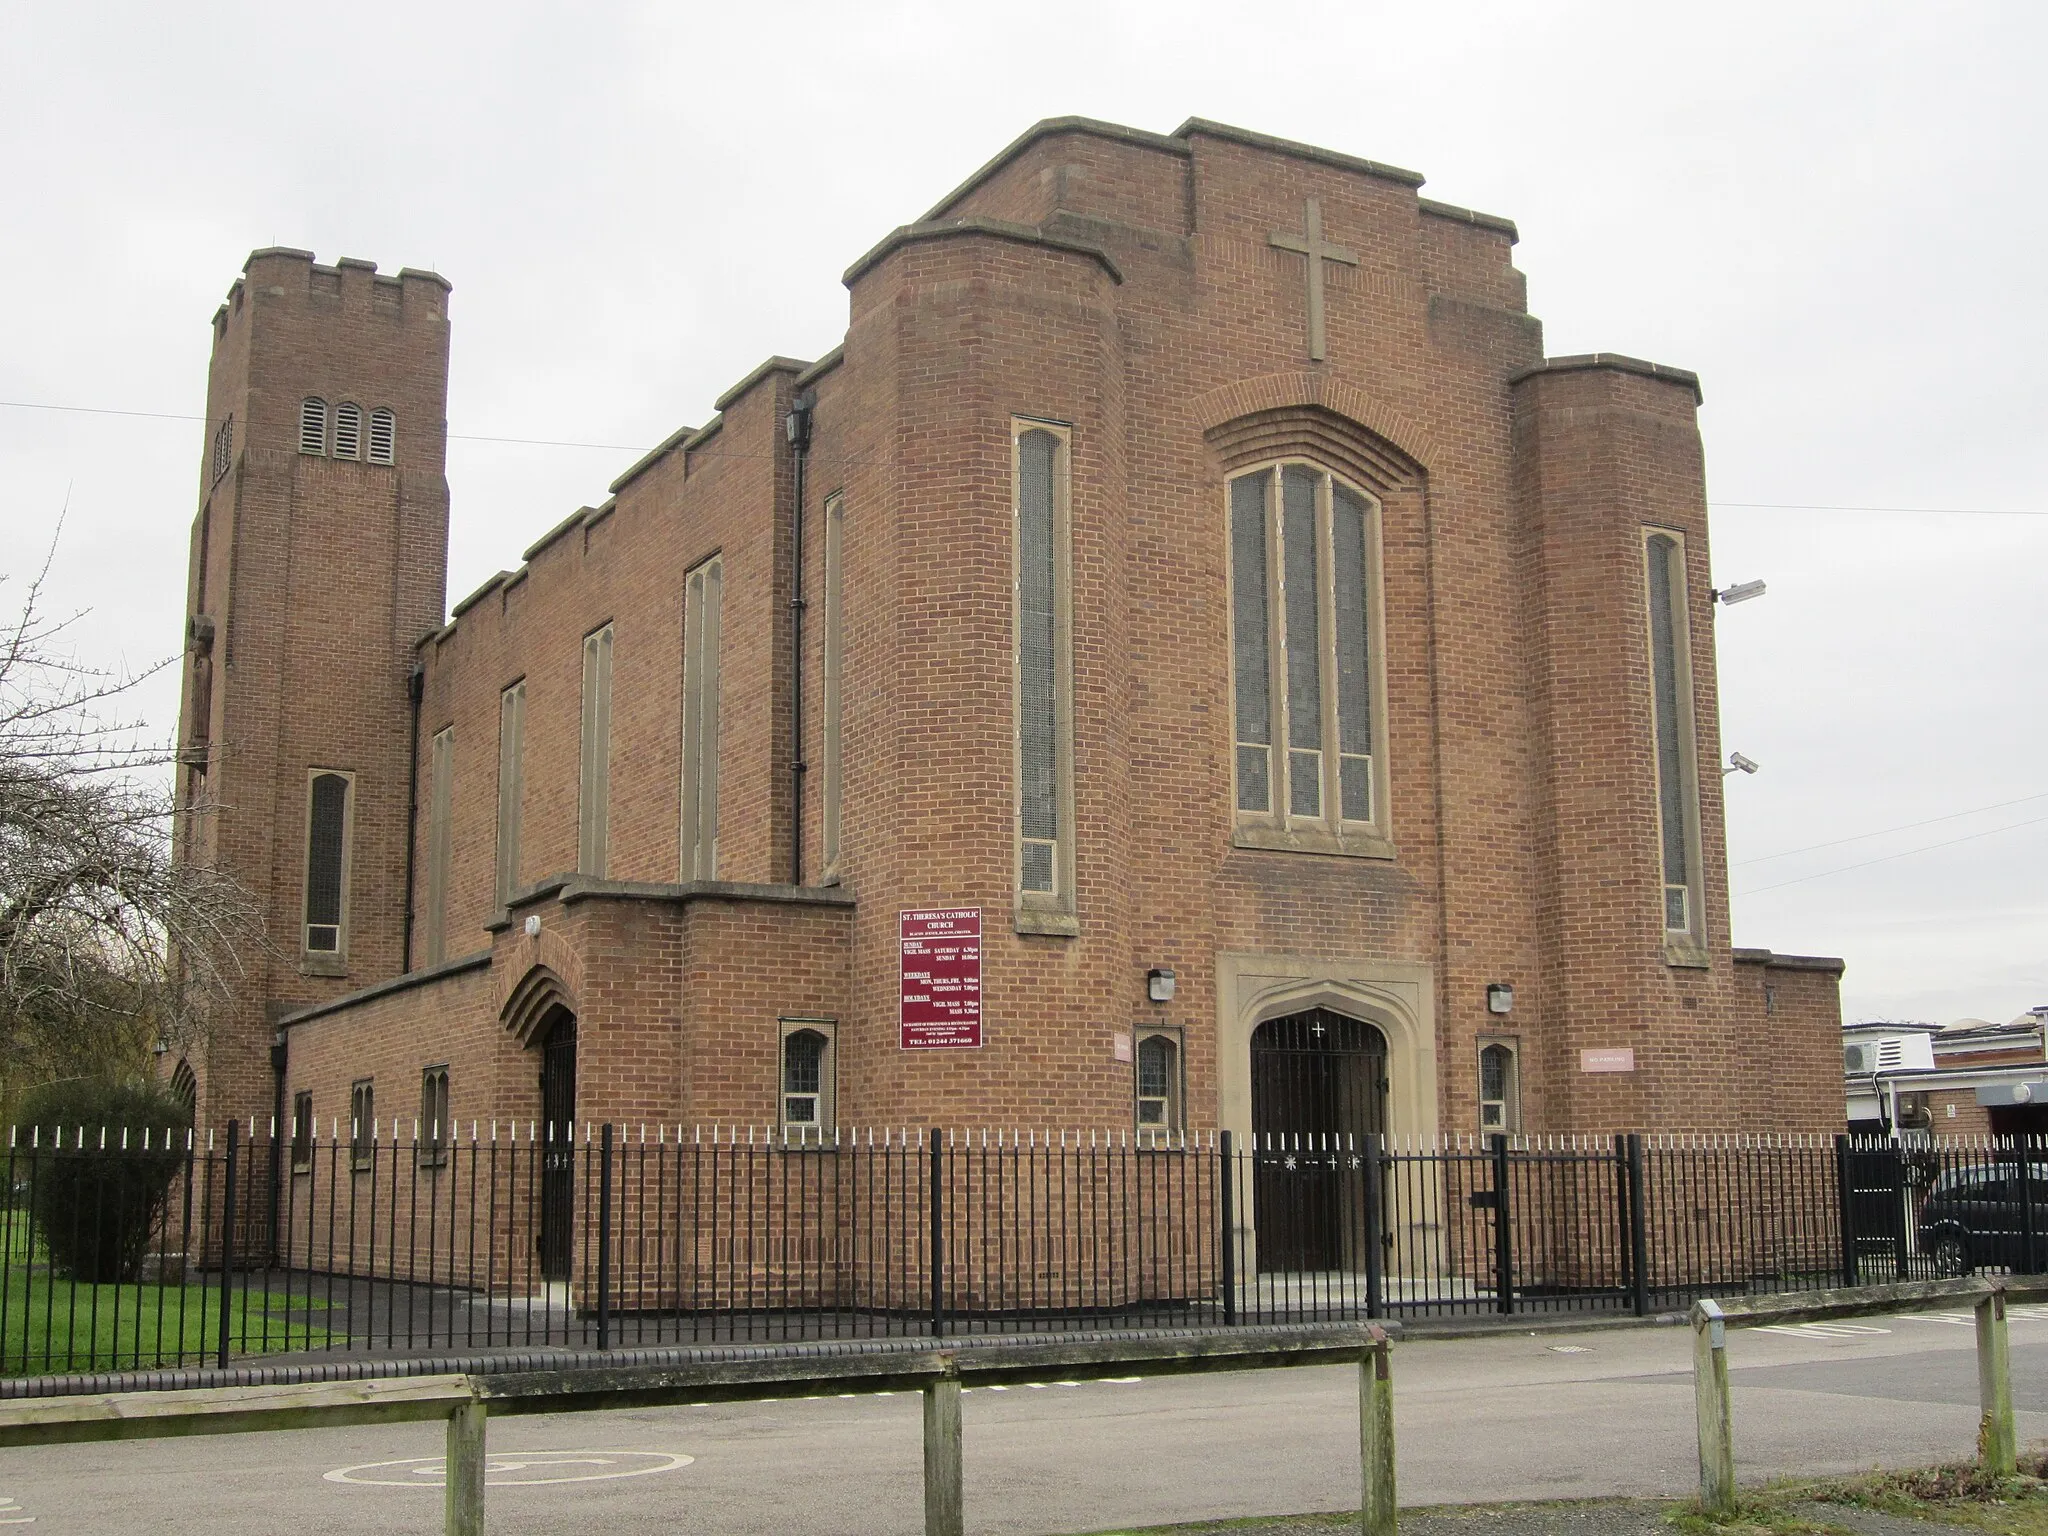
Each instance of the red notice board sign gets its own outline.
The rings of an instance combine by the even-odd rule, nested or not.
[[[901,1044],[902,1049],[975,1048],[981,1047],[981,912],[979,908],[900,912]]]

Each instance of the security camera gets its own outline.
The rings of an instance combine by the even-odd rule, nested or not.
[[[1760,765],[1739,752],[1731,752],[1728,767],[1723,770],[1724,774],[1735,771],[1754,775],[1758,770]]]
[[[1748,582],[1738,583],[1711,593],[1714,599],[1724,605],[1730,605],[1765,595],[1767,588],[1764,580],[1753,580]]]

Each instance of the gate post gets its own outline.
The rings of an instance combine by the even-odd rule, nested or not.
[[[943,1176],[941,1131],[935,1127],[930,1130],[928,1161],[930,1276],[930,1330],[935,1338],[944,1334],[944,1230],[942,1184]],[[958,1384],[953,1385],[956,1425]],[[929,1416],[932,1398],[927,1394],[927,1411]]]
[[[1854,1215],[1851,1168],[1852,1160],[1849,1136],[1838,1133],[1835,1138],[1835,1156],[1842,1285],[1851,1288],[1858,1283],[1860,1269]]]
[[[1737,1504],[1732,1440],[1732,1414],[1726,1348],[1726,1326],[1721,1307],[1712,1299],[1701,1299],[1693,1307],[1695,1393],[1701,1506],[1708,1514],[1732,1514]]]
[[[946,1373],[923,1387],[925,1536],[964,1536],[964,1509],[961,1386],[952,1356],[940,1356]]]
[[[601,1127],[597,1281],[598,1297],[597,1320],[597,1348],[602,1351],[610,1348],[612,1220],[614,1126],[608,1121]]]
[[[1238,1304],[1236,1275],[1237,1243],[1236,1236],[1234,1135],[1227,1129],[1220,1132],[1221,1224],[1221,1277],[1224,1322],[1233,1326],[1237,1321]]]
[[[1498,1312],[1510,1315],[1514,1310],[1513,1279],[1508,1139],[1505,1134],[1495,1133],[1491,1138],[1495,1227],[1495,1278]]]
[[[239,1119],[230,1118],[227,1128],[220,1238],[221,1271],[219,1313],[217,1324],[217,1367],[224,1370],[228,1369],[231,1344],[231,1312],[236,1190],[236,1171],[240,1126]]]
[[[1363,1187],[1365,1204],[1364,1235],[1366,1248],[1367,1318],[1381,1318],[1384,1308],[1383,1168],[1381,1162],[1381,1138],[1377,1133],[1365,1136]]]
[[[1649,1291],[1646,1208],[1646,1185],[1644,1151],[1641,1133],[1628,1133],[1626,1150],[1629,1193],[1629,1236],[1632,1270],[1634,1316],[1645,1317],[1649,1312]]]
[[[1389,1342],[1384,1329],[1372,1325],[1367,1331],[1370,1342],[1360,1359],[1361,1536],[1396,1536],[1396,1468],[1393,1405]]]
[[[2021,1222],[2021,1252],[2016,1271],[2026,1274],[2040,1273],[2042,1268],[2041,1258],[2037,1246],[2037,1235],[2043,1213],[2037,1210],[2033,1200],[2033,1160],[2035,1149],[2032,1138],[2023,1134],[2016,1139],[2018,1148],[2017,1189]]]
[[[2006,1295],[2002,1287],[1995,1287],[1975,1304],[1975,1330],[1980,1400],[1979,1461],[1983,1469],[1994,1476],[2012,1476],[2016,1470],[2016,1436],[2010,1381]]]
[[[446,1432],[444,1487],[444,1536],[484,1536],[486,1449],[486,1407],[481,1399],[459,1404],[449,1415]]]

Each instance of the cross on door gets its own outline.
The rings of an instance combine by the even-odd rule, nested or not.
[[[1307,299],[1310,360],[1324,361],[1326,351],[1325,342],[1324,262],[1329,261],[1355,266],[1360,262],[1356,254],[1345,248],[1324,242],[1320,205],[1316,198],[1307,198],[1305,213],[1305,236],[1283,231],[1272,232],[1268,242],[1274,247],[1304,255],[1307,259]]]

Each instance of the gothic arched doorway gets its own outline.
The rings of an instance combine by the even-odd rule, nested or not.
[[[577,1031],[575,1014],[558,1006],[540,1031],[540,1093],[543,1124],[540,1177],[540,1220],[537,1240],[541,1278],[545,1281],[567,1281],[571,1276],[574,1222],[574,1139]]]
[[[1258,1267],[1263,1271],[1298,1272],[1362,1267],[1364,1226],[1363,1142],[1385,1131],[1389,1048],[1385,1035],[1370,1023],[1319,1007],[1264,1022],[1253,1032],[1250,1055]]]

